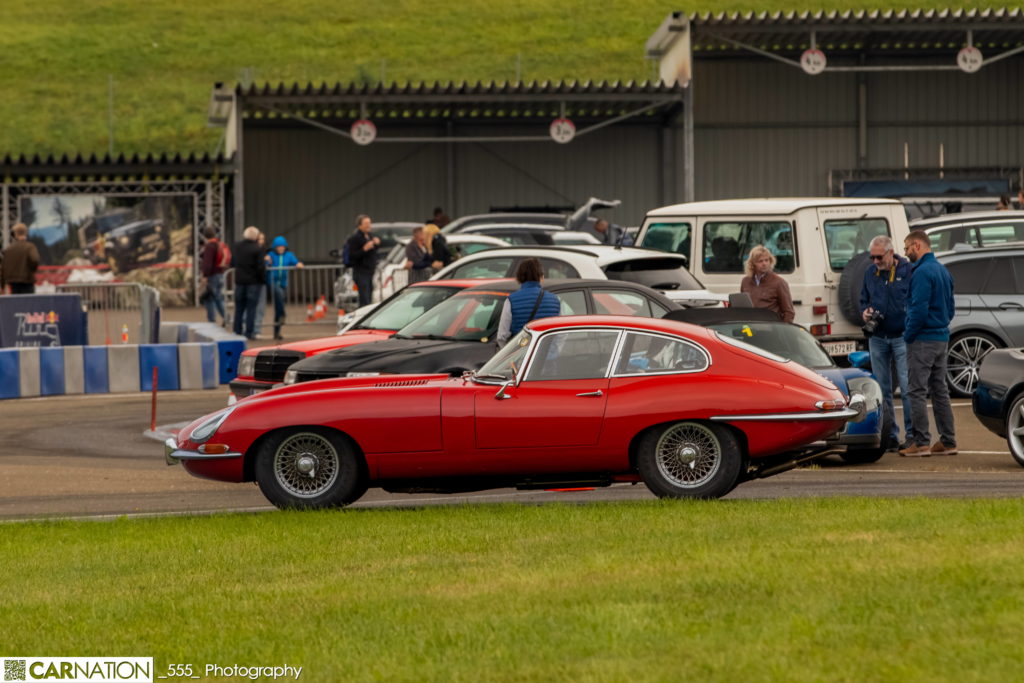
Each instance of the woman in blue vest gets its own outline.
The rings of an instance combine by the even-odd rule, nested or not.
[[[560,302],[557,296],[542,289],[541,285],[542,271],[540,263],[537,258],[528,258],[521,262],[517,269],[516,278],[520,285],[520,289],[510,294],[504,304],[498,329],[497,344],[503,345],[529,322],[536,319],[558,316],[561,312]]]
[[[281,329],[285,319],[285,304],[288,281],[288,269],[294,267],[302,269],[303,265],[289,249],[286,240],[283,236],[279,236],[274,239],[271,250],[266,257],[268,267],[267,272],[267,280],[273,296],[275,311],[274,339],[282,340]]]

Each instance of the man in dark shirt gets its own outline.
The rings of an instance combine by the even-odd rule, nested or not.
[[[5,284],[10,286],[12,294],[32,294],[35,290],[35,274],[40,262],[39,253],[34,243],[27,241],[28,229],[24,224],[18,223],[13,228],[14,241],[4,250],[0,264],[0,294]]]
[[[250,340],[255,339],[255,324],[256,306],[263,304],[260,300],[266,278],[266,268],[263,249],[258,242],[260,231],[252,225],[243,231],[243,239],[236,244],[232,255],[234,272],[235,296],[235,310],[234,333],[243,334]]]
[[[377,260],[377,251],[381,240],[371,234],[372,223],[370,217],[366,215],[359,215],[357,219],[356,230],[347,242],[348,250],[348,260],[353,272],[353,279],[358,289],[358,298],[360,307],[371,304],[372,299],[373,281]]]

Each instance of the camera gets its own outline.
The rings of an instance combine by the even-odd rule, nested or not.
[[[880,310],[873,309],[863,326],[865,333],[870,334],[874,334],[878,326],[880,321],[884,320],[884,315]]]

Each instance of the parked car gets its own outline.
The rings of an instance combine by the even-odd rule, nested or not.
[[[987,354],[980,365],[979,380],[972,396],[972,403],[974,414],[984,426],[1007,441],[1010,454],[1017,463],[1024,468],[1024,348],[996,349]]]
[[[485,235],[501,239],[507,244],[515,246],[524,246],[541,245],[545,246],[583,244],[601,244],[594,236],[585,232],[568,230],[561,226],[522,224],[509,223],[507,224],[486,224],[470,226],[461,231],[456,235]]]
[[[387,340],[368,345],[339,349],[296,363],[286,372],[285,383],[289,384],[342,376],[361,376],[395,373],[444,373],[456,376],[482,366],[496,351],[495,343],[503,305],[509,294],[520,287],[514,280],[484,284],[458,293],[408,324]],[[654,290],[633,283],[602,280],[545,281],[544,288],[560,298],[562,315],[595,314],[632,315],[659,317],[679,306]]]
[[[684,257],[643,249],[602,245],[580,245],[572,247],[515,247],[493,250],[467,257],[439,271],[432,279],[460,279],[513,277],[520,262],[528,258],[539,258],[545,279],[576,278],[604,279],[633,282],[657,289],[674,301],[685,306],[722,306],[728,295],[711,293],[686,269]]]
[[[953,278],[956,315],[951,323],[947,375],[947,380],[952,396],[970,397],[978,381],[978,372],[982,361],[989,352],[996,348],[1024,345],[1024,243],[1007,243],[1001,246],[972,248],[965,245],[954,251],[940,253],[935,256],[949,271]]]
[[[868,245],[875,235],[889,235],[900,247],[909,231],[903,205],[891,199],[825,198],[767,199],[740,199],[686,203],[649,210],[638,236],[636,245],[685,256],[690,271],[714,293],[734,292],[744,274],[744,265],[751,249],[761,243],[778,259],[774,270],[785,278],[791,291],[796,315],[794,322],[808,328],[834,358],[845,358],[850,352],[866,346],[858,300],[865,270],[869,264]]]
[[[552,212],[496,212],[490,213],[463,216],[451,221],[442,229],[442,233],[453,234],[461,232],[473,226],[488,224],[497,224],[520,223],[539,224],[564,227],[568,218],[567,214]]]
[[[949,214],[933,218],[915,220],[910,223],[910,230],[921,229],[929,235],[932,249],[937,252],[951,250],[958,244],[964,244],[975,247],[990,246],[998,246],[1008,242],[1024,241],[1024,211],[979,211],[966,213]]]
[[[342,379],[272,390],[196,420],[164,443],[167,463],[181,463],[193,475],[228,482],[256,481],[267,500],[282,508],[318,508],[344,506],[358,500],[371,485],[392,492],[459,492],[504,487],[543,489],[642,481],[656,496],[670,498],[715,498],[726,494],[740,482],[786,469],[803,456],[802,447],[841,430],[845,422],[860,415],[857,396],[849,406],[841,391],[818,374],[742,342],[696,326],[641,317],[573,316],[532,321],[478,372],[454,378],[434,374]]]
[[[845,461],[858,464],[875,462],[883,456],[886,449],[882,439],[889,433],[890,424],[883,424],[882,392],[879,385],[869,372],[857,367],[839,367],[820,343],[803,326],[782,322],[774,312],[766,309],[738,307],[703,309],[686,309],[669,312],[665,317],[669,319],[704,326],[726,336],[742,341],[813,370],[833,383],[848,398],[854,394],[861,394],[865,400],[865,416],[863,420],[848,423],[843,431],[828,437],[822,453],[837,452]]]
[[[240,357],[237,377],[228,384],[234,398],[239,399],[265,391],[284,381],[287,370],[300,360],[335,349],[385,339],[424,313],[461,290],[481,285],[479,280],[466,281],[450,280],[442,282],[420,282],[406,288],[392,296],[373,310],[353,322],[344,333],[329,337],[294,342],[277,346],[248,349]]]

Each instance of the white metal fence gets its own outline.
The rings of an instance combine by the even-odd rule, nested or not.
[[[342,265],[309,265],[302,267],[283,267],[267,268],[268,273],[285,272],[287,276],[285,307],[287,324],[326,324],[337,325],[338,309],[349,310],[350,303],[338,300],[336,287],[343,279],[343,272],[350,270]],[[224,295],[228,321],[233,322],[235,314],[235,293],[234,268],[225,272]],[[265,311],[261,329],[273,325],[274,319],[273,295],[269,287],[265,287],[263,304]]]
[[[89,345],[99,345],[125,342],[132,343],[157,343],[159,339],[159,324],[160,320],[159,291],[151,286],[135,283],[110,282],[62,284],[57,286],[58,291],[65,293],[78,293],[88,316]]]

